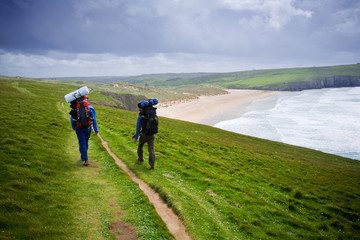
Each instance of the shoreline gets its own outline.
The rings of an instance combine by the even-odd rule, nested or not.
[[[208,125],[212,126],[222,121],[229,120],[230,115],[234,116],[240,112],[245,111],[247,106],[254,101],[274,96],[280,93],[279,91],[255,90],[229,89],[227,94],[211,96],[200,96],[199,98],[183,102],[175,103],[169,106],[165,107],[161,105],[158,106],[157,113],[159,116],[197,123]]]

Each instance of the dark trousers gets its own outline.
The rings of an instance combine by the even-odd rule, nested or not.
[[[87,161],[88,159],[87,150],[88,152],[88,141],[90,137],[92,129],[91,127],[86,128],[86,127],[84,128],[76,128],[76,132],[78,140],[79,146],[79,150],[81,154],[81,160],[83,161]]]
[[[155,139],[155,135],[150,135],[152,136],[140,136],[137,152],[138,156],[139,159],[143,159],[143,147],[146,142],[148,145],[149,158],[149,162],[150,166],[154,166],[155,162],[155,154],[154,147]]]

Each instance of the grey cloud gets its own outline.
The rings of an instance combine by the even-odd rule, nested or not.
[[[105,62],[116,68],[117,64],[124,65],[123,70],[133,71],[137,65],[139,69],[156,69],[148,67],[151,61],[161,65],[165,70],[176,70],[176,65],[182,72],[186,67],[197,66],[198,71],[202,71],[201,66],[205,69],[225,69],[241,70],[240,67],[262,66],[297,64],[323,64],[332,62],[341,64],[345,62],[352,63],[360,57],[360,24],[359,20],[360,2],[348,0],[341,1],[333,0],[316,1],[306,0],[182,0],[175,1],[165,0],[61,0],[1,0],[0,5],[0,54],[2,61],[1,71],[15,66],[13,59],[18,59],[22,64],[35,58],[43,72],[50,63],[56,62],[65,68],[73,66],[83,70],[87,66],[91,66],[95,69],[97,55],[99,59],[99,66]],[[208,58],[209,65],[203,60]],[[213,64],[217,58],[219,63]],[[182,63],[187,60],[190,64]]]
[[[266,25],[271,28],[278,29],[282,28],[285,25],[294,17],[298,16],[302,16],[308,18],[312,17],[312,12],[310,11],[300,9],[293,6],[294,0],[278,0],[274,1],[264,0],[246,1],[238,0],[222,0],[223,4],[228,6],[228,7],[237,11],[251,11],[256,15],[251,18],[257,21],[254,22],[260,22],[264,25]],[[261,19],[261,21],[258,20]]]

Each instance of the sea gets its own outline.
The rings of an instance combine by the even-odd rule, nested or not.
[[[231,119],[213,125],[218,128],[242,134],[289,144],[313,149],[353,159],[360,160],[360,87],[352,87],[350,88],[331,88],[293,92],[282,92],[277,95],[268,98],[260,99],[244,105],[233,107],[235,108],[230,110],[234,113]]]

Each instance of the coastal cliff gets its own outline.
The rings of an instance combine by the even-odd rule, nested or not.
[[[332,77],[327,77],[317,78],[310,81],[289,82],[282,90],[285,91],[299,91],[309,89],[333,88],[346,87],[355,87],[360,86],[360,77],[356,76],[330,76]]]
[[[188,80],[182,83],[191,85],[198,84],[209,84],[218,85],[230,89],[254,89],[261,90],[284,91],[299,91],[307,89],[333,88],[346,87],[353,87],[360,86],[360,63],[355,64],[321,67],[296,68],[280,69],[258,70],[214,74],[191,79]]]
[[[285,82],[280,84],[274,84],[266,86],[252,88],[255,89],[267,90],[286,91],[299,91],[313,89],[331,88],[350,87],[356,87],[360,86],[360,76],[331,76],[329,77],[324,77],[316,78],[309,80],[289,82]]]

